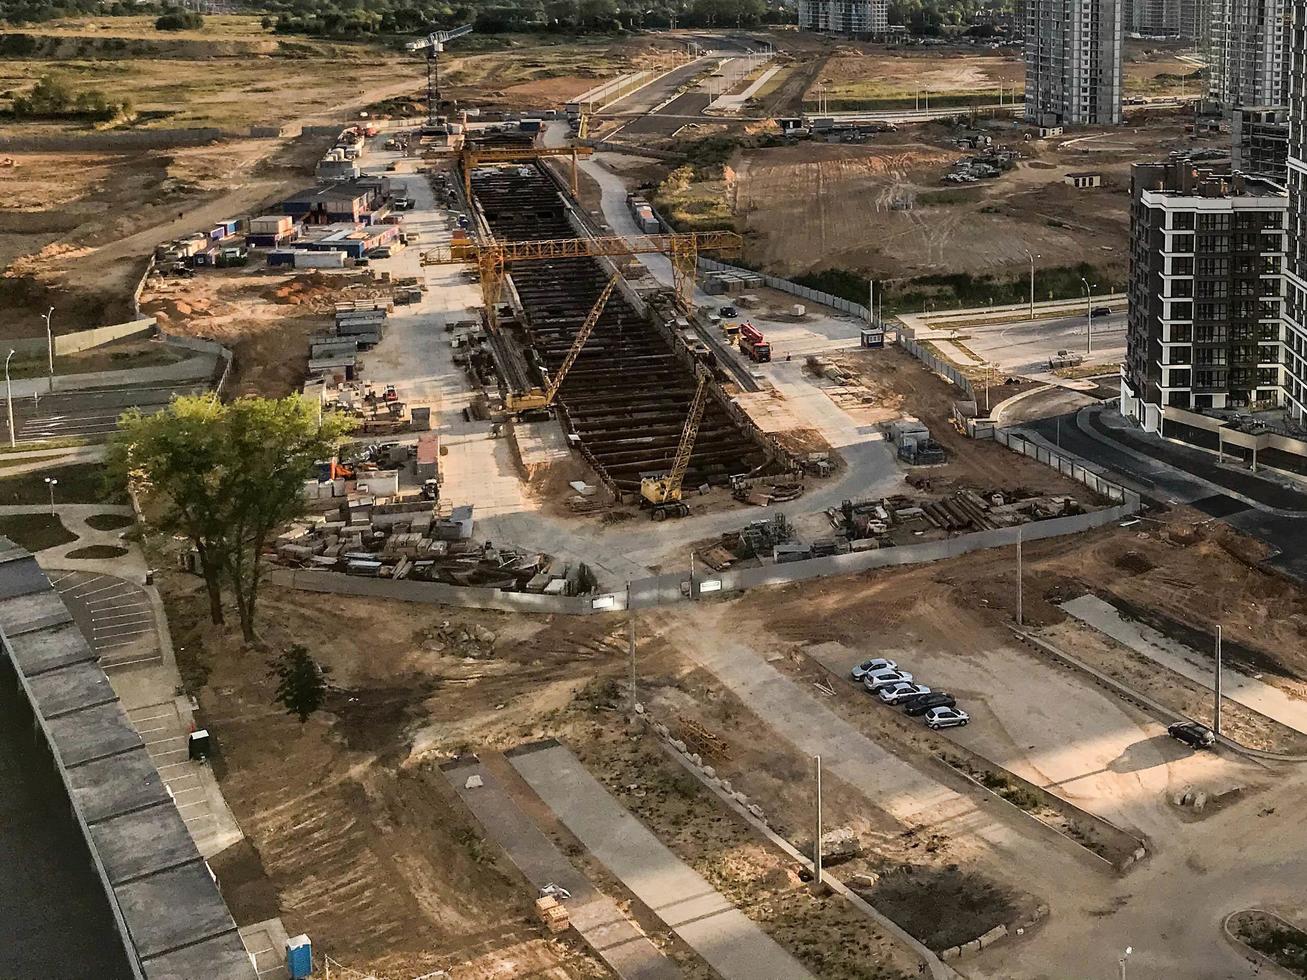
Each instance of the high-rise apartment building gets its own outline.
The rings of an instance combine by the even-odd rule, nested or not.
[[[1123,26],[1121,0],[1025,0],[1026,119],[1038,125],[1093,125],[1118,124],[1121,120],[1122,61]]]
[[[1133,165],[1127,355],[1122,371],[1121,411],[1151,431],[1167,433],[1168,410],[1173,415],[1170,425],[1182,425],[1180,414],[1215,409],[1288,408],[1292,388],[1281,308],[1288,196],[1279,184],[1237,174],[1215,174],[1184,160]]]
[[[1290,416],[1301,424],[1307,422],[1307,230],[1304,226],[1307,221],[1307,36],[1307,8],[1301,3],[1293,3],[1290,38],[1291,66],[1286,87],[1289,132],[1287,157],[1289,205],[1285,286],[1284,336],[1286,398]]]
[[[1211,25],[1208,43],[1209,77],[1209,95],[1227,110],[1242,106],[1282,106],[1287,98],[1289,0],[1211,0]]]
[[[1282,185],[1287,184],[1287,161],[1289,130],[1287,109],[1283,107],[1241,107],[1231,111],[1231,166],[1234,171],[1271,180]]]
[[[888,0],[798,0],[799,25],[800,29],[855,35],[884,35],[888,29]]]

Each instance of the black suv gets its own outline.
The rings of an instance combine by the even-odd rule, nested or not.
[[[1203,749],[1210,748],[1215,744],[1216,738],[1212,730],[1203,725],[1196,722],[1179,722],[1169,726],[1167,730],[1170,736],[1196,749]]]
[[[936,707],[956,707],[956,700],[951,694],[941,691],[935,691],[906,699],[902,704],[904,713],[910,716],[919,716]]]

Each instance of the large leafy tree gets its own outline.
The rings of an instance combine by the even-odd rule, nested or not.
[[[262,570],[262,552],[278,528],[304,512],[303,483],[312,475],[316,461],[330,456],[353,421],[336,415],[319,418],[318,407],[295,394],[283,399],[243,398],[224,405],[209,397],[180,397],[159,413],[145,415],[134,409],[124,414],[110,449],[109,466],[145,498],[147,521],[161,531],[185,535],[195,547],[208,592],[212,622],[223,623],[222,587],[225,583],[233,593],[244,639],[254,642],[256,605]]]

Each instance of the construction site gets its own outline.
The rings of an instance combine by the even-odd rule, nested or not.
[[[317,143],[286,144],[271,177],[156,229],[149,268],[130,303],[145,323],[130,339],[68,355],[85,372],[137,371],[151,390],[191,383],[177,366],[200,357],[214,397],[303,395],[322,412],[353,418],[355,432],[303,482],[303,508],[267,542],[257,643],[213,622],[197,552],[175,535],[94,530],[137,521],[133,508],[57,501],[73,478],[38,481],[49,464],[99,463],[100,443],[36,446],[15,477],[52,525],[118,556],[76,564],[71,542],[36,550],[62,612],[12,628],[10,599],[0,599],[1,640],[81,630],[163,784],[150,806],[175,806],[221,894],[224,941],[243,944],[257,977],[423,980],[514,976],[720,980],[1031,980],[1135,974],[1167,980],[1227,980],[1283,970],[1272,942],[1305,927],[1297,836],[1307,745],[1307,592],[1287,557],[1307,504],[1300,491],[1213,464],[1185,484],[1137,451],[1115,467],[1086,460],[1115,377],[1061,378],[1042,354],[1085,323],[1085,307],[1032,296],[1027,307],[903,316],[784,277],[828,269],[995,275],[1084,257],[1111,271],[1124,263],[1125,207],[1118,183],[1130,158],[1189,135],[1165,108],[1135,126],[1039,141],[1006,116],[884,122],[814,135],[814,98],[901,103],[919,75],[962,100],[1015,82],[1010,52],[909,50],[775,31],[665,32],[654,41],[569,41],[459,56],[466,27],[411,43],[412,62]],[[20,357],[22,441],[59,423],[63,392],[47,399],[38,344]],[[721,190],[732,218],[722,227],[672,219],[659,188],[680,167],[695,171],[680,205]],[[274,658],[298,648],[324,683],[318,708],[288,712]],[[776,140],[729,147],[725,164],[696,165],[706,135]],[[130,647],[115,644],[101,594],[131,610]],[[984,139],[1017,146],[1009,168],[953,186],[1002,157]],[[1072,189],[1063,167],[1104,169],[1106,184]],[[893,67],[884,82],[862,84],[867,63]],[[812,133],[778,137],[791,112]],[[35,682],[66,669],[37,662]],[[118,423],[101,408],[99,439]],[[290,956],[311,947],[308,973]]]

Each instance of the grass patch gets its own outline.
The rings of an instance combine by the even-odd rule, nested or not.
[[[929,310],[965,309],[1027,302],[1029,297],[1029,274],[1018,273],[1008,277],[957,273],[924,275],[906,279],[877,280],[877,295],[882,296],[886,313],[911,313]],[[1035,290],[1037,301],[1083,297],[1081,278],[1100,284],[1096,292],[1100,296],[1116,291],[1123,284],[1112,280],[1107,273],[1088,263],[1036,270]],[[792,277],[795,282],[859,303],[866,303],[869,278],[847,269],[827,269]]]
[[[36,440],[20,443],[16,446],[11,447],[7,442],[0,446],[0,456],[7,454],[31,452],[33,450],[39,450],[63,448],[71,448],[89,445],[91,441],[85,437],[70,436],[44,440]],[[21,462],[33,462],[33,459],[26,459]]]
[[[77,540],[78,536],[68,530],[57,516],[46,514],[20,514],[0,517],[0,534],[29,551],[35,552],[69,543]]]
[[[97,514],[87,518],[86,523],[91,527],[97,530],[106,531],[115,530],[130,526],[135,523],[134,517],[128,515],[112,514]]]
[[[47,504],[50,498],[49,488],[44,481],[47,476],[58,481],[55,487],[56,506],[60,503],[94,503],[117,504],[126,502],[125,488],[108,484],[105,467],[100,464],[77,464],[0,478],[0,505]]]
[[[943,189],[934,191],[928,191],[917,195],[916,200],[917,204],[927,207],[968,204],[977,203],[981,198],[981,192],[977,189]]]
[[[122,547],[105,545],[92,545],[68,552],[65,557],[72,559],[106,559],[119,558],[127,555],[128,550]]]

